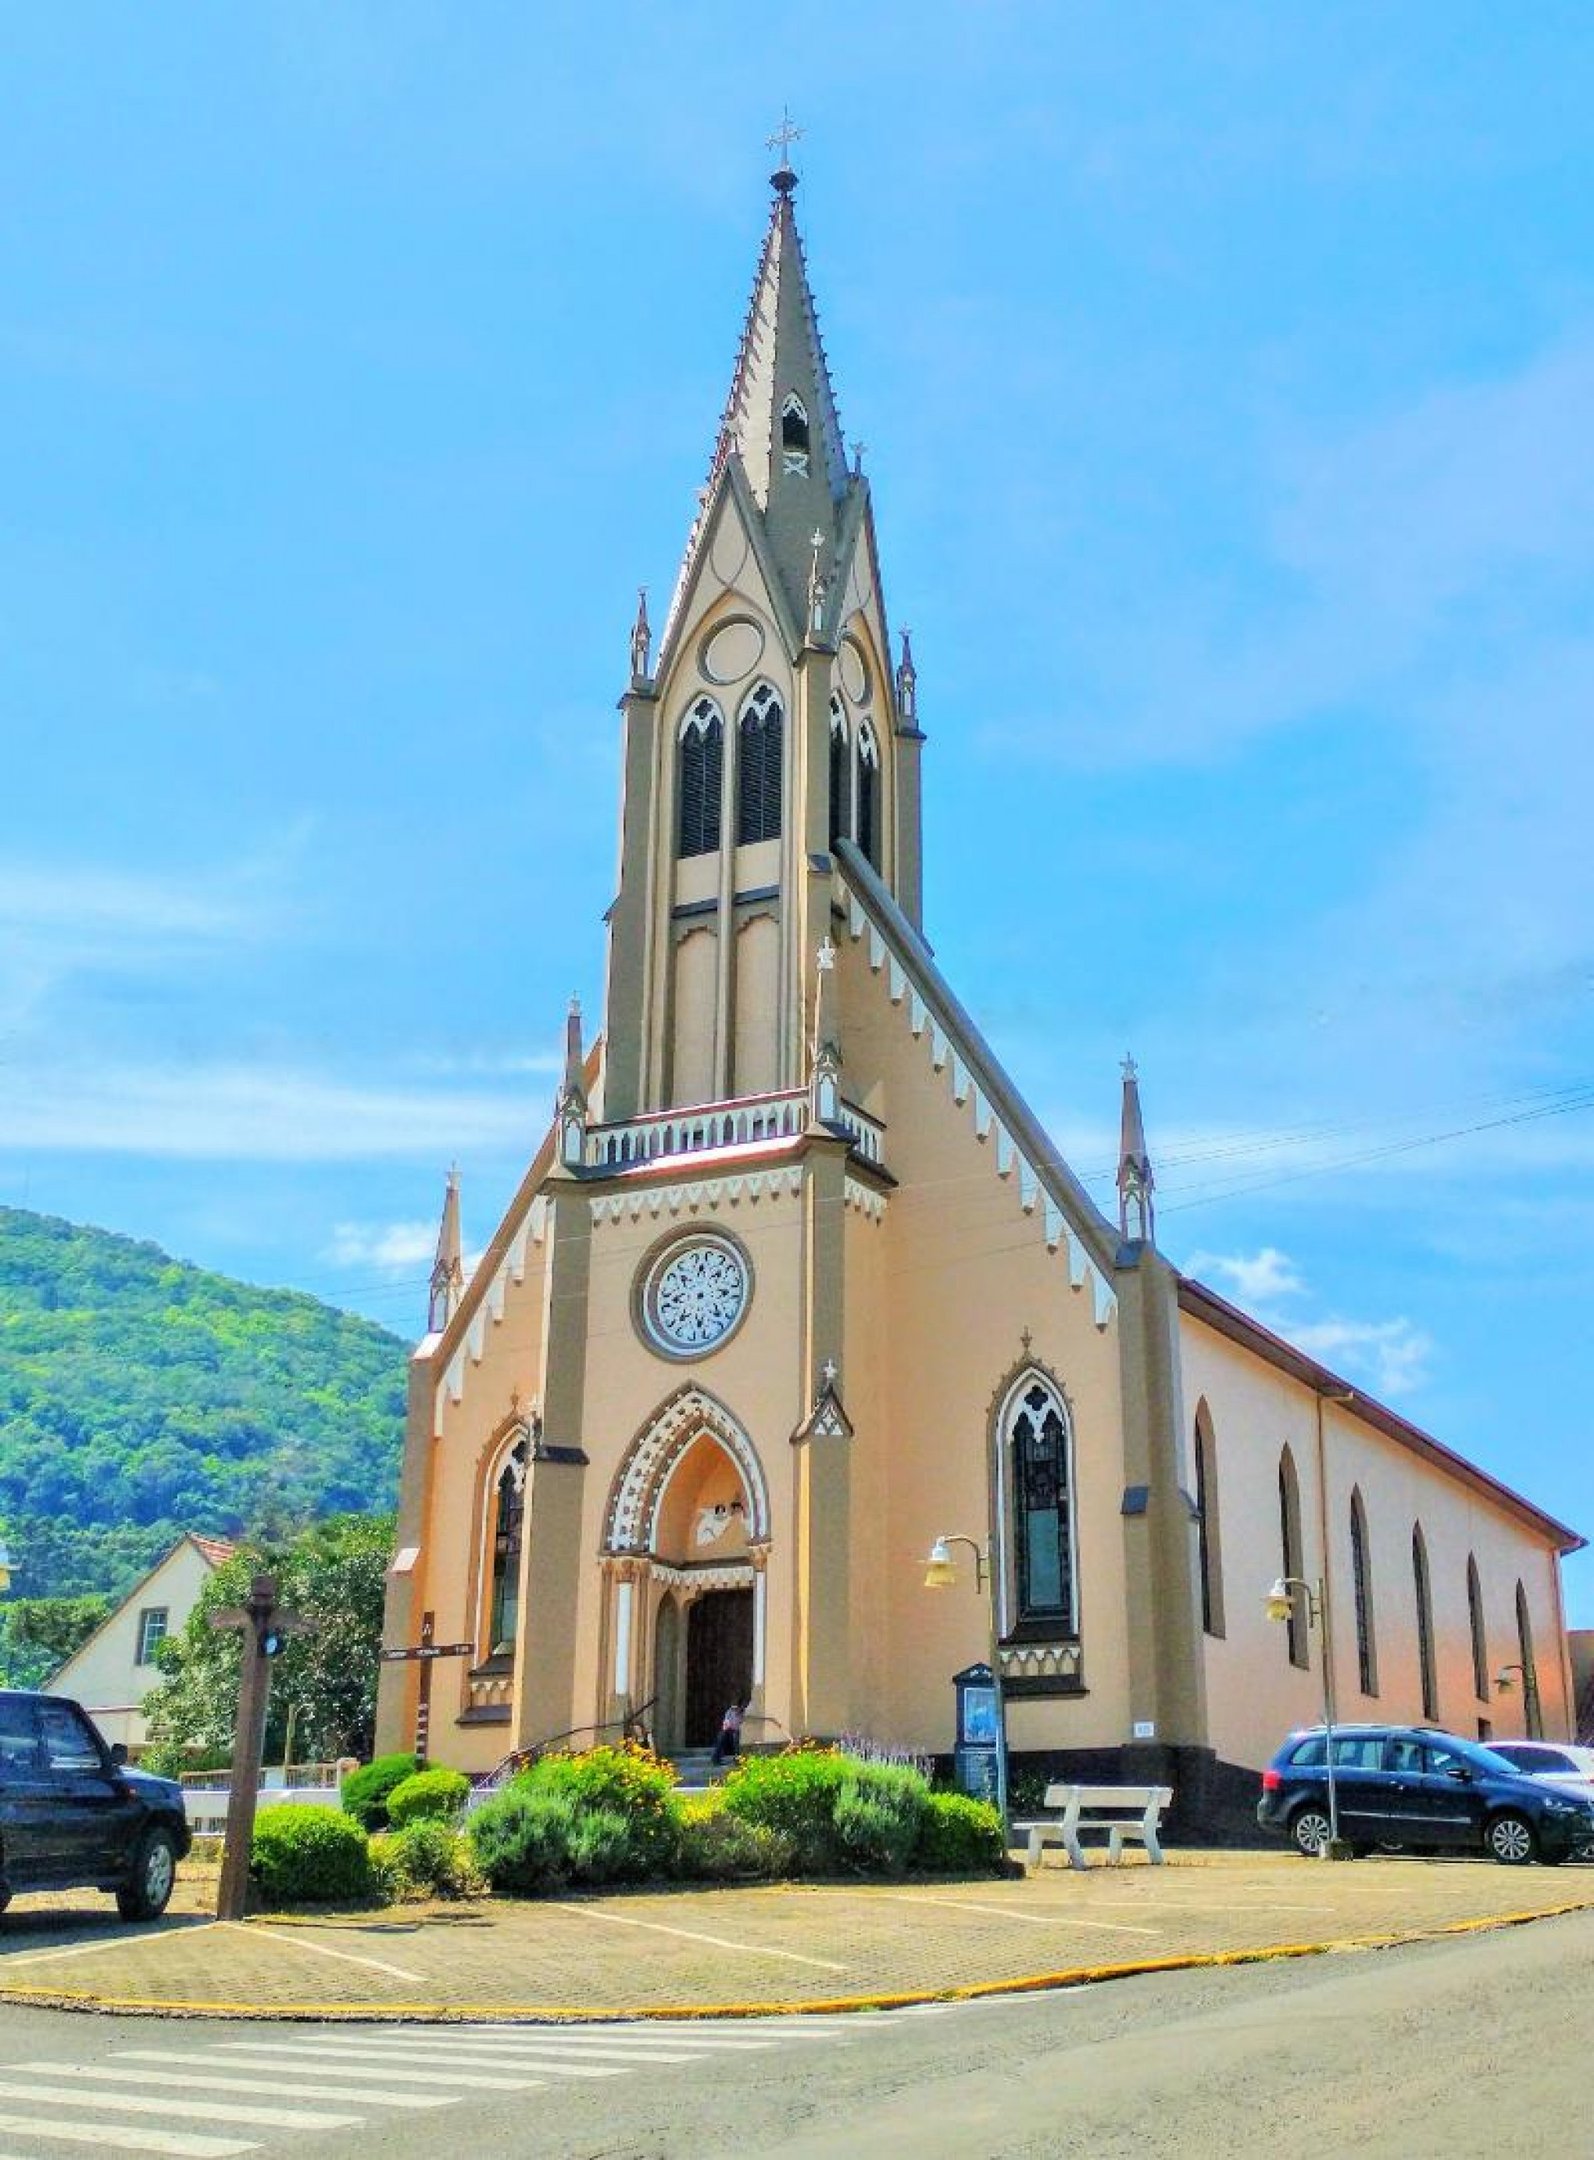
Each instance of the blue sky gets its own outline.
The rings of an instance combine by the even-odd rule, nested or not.
[[[765,218],[766,138],[788,99],[804,127],[799,204],[844,418],[868,446],[893,616],[913,629],[926,728],[927,924],[948,972],[1085,1174],[1111,1172],[1119,1057],[1140,1057],[1167,1250],[1568,1521],[1594,1532],[1587,1317],[1594,1275],[1594,860],[1589,841],[1594,575],[1594,21],[1585,7],[1029,4],[808,7],[800,22],[740,8],[369,5],[124,9],[8,10],[8,115],[0,143],[0,728],[0,1199],[136,1233],[251,1279],[300,1285],[414,1332],[444,1168],[462,1164],[468,1235],[482,1242],[545,1123],[564,998],[597,1002],[615,852],[617,697],[637,584],[663,606],[710,450]],[[1567,1569],[1572,1620],[1594,1625],[1594,1558]]]

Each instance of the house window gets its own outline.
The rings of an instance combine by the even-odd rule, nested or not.
[[[136,1662],[139,1667],[155,1664],[157,1648],[168,1632],[169,1608],[143,1608],[139,1615]]]
[[[1207,1634],[1221,1638],[1225,1633],[1224,1617],[1216,1451],[1209,1413],[1204,1402],[1198,1407],[1194,1435],[1194,1459],[1199,1572],[1203,1629]]]
[[[721,806],[724,728],[719,711],[711,699],[701,698],[691,709],[681,729],[678,760],[678,855],[683,859],[717,851],[721,841]]]
[[[1350,1517],[1352,1572],[1359,1683],[1363,1696],[1377,1696],[1378,1688],[1373,1593],[1368,1528],[1361,1494],[1358,1488],[1352,1493]]]
[[[1292,1452],[1287,1445],[1281,1452],[1278,1475],[1281,1571],[1285,1578],[1302,1579],[1303,1571],[1299,1486]],[[1308,1626],[1304,1591],[1297,1588],[1291,1590],[1291,1611],[1286,1631],[1288,1656],[1291,1664],[1303,1670],[1309,1667]]]
[[[528,1456],[528,1437],[524,1431],[503,1466],[496,1481],[491,1550],[488,1638],[490,1656],[512,1656],[515,1652],[519,1618],[519,1584],[524,1506],[524,1487]]]
[[[1480,1580],[1474,1555],[1469,1554],[1467,1566],[1467,1593],[1475,1695],[1482,1701],[1489,1702],[1491,1698],[1490,1676]]]
[[[862,852],[873,866],[879,867],[879,792],[880,764],[878,747],[872,727],[864,721],[858,734],[856,841]]]
[[[804,405],[794,392],[789,392],[783,402],[781,416],[782,470],[786,473],[806,476],[810,469],[810,434],[808,414]]]
[[[743,708],[739,725],[738,768],[738,845],[748,845],[780,836],[781,828],[783,744],[783,709],[775,690],[766,682],[754,689]]]
[[[845,709],[839,696],[833,695],[830,704],[829,765],[829,838],[832,847],[838,839],[849,836],[849,792],[850,736]]]
[[[1419,1524],[1412,1531],[1412,1563],[1423,1718],[1428,1721],[1437,1719],[1438,1709],[1429,1572],[1425,1541]]]
[[[1074,1565],[1068,1430],[1063,1405],[1051,1387],[1038,1379],[1025,1382],[1015,1399],[1006,1435],[1012,1478],[1017,1584],[1017,1620],[1043,1621],[1063,1635],[1075,1630]]]

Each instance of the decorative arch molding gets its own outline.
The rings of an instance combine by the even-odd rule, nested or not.
[[[679,1389],[631,1442],[617,1472],[605,1514],[604,1555],[651,1553],[656,1541],[658,1511],[671,1476],[680,1459],[701,1434],[713,1436],[735,1464],[748,1497],[748,1543],[764,1542],[769,1538],[770,1509],[767,1482],[757,1452],[741,1425],[722,1403],[695,1384]]]

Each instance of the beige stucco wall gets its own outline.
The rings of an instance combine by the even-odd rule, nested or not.
[[[1429,1560],[1438,1724],[1475,1737],[1484,1718],[1501,1739],[1522,1729],[1521,1695],[1483,1700],[1475,1690],[1467,1589],[1468,1554],[1478,1565],[1490,1673],[1517,1658],[1515,1600],[1519,1579],[1529,1598],[1545,1733],[1567,1736],[1568,1703],[1559,1646],[1558,1563],[1552,1548],[1512,1515],[1341,1406],[1325,1402],[1322,1409],[1329,1593],[1338,1713],[1342,1719],[1423,1720],[1412,1555],[1413,1525],[1421,1524]],[[1324,1509],[1320,1498],[1316,1397],[1312,1390],[1186,1313],[1180,1320],[1185,1399],[1191,1420],[1204,1399],[1214,1435],[1221,1531],[1225,1636],[1204,1638],[1211,1740],[1221,1755],[1239,1764],[1262,1765],[1290,1727],[1322,1718],[1321,1639],[1312,1630],[1308,1671],[1290,1665],[1286,1629],[1265,1619],[1262,1600],[1282,1565],[1278,1478],[1281,1449],[1291,1447],[1299,1480],[1305,1576],[1324,1573]],[[1368,1523],[1378,1694],[1360,1693],[1350,1547],[1351,1495],[1359,1487]]]
[[[136,1663],[142,1613],[150,1608],[167,1608],[169,1633],[176,1634],[186,1622],[212,1569],[191,1541],[184,1539],[49,1681],[50,1691],[75,1698],[92,1716],[107,1741],[140,1747],[147,1738],[146,1722],[138,1706],[160,1678],[158,1667]]]

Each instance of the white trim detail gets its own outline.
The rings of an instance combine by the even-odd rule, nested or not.
[[[767,1583],[765,1570],[759,1568],[754,1575],[754,1631],[752,1680],[755,1687],[763,1685],[765,1674],[766,1616]]]
[[[628,1693],[634,1587],[630,1581],[622,1581],[617,1587],[615,1632],[614,1691],[617,1695]]]
[[[604,1550],[610,1553],[652,1552],[655,1548],[658,1512],[667,1480],[677,1460],[702,1433],[710,1434],[731,1458],[741,1477],[748,1508],[746,1533],[750,1543],[768,1539],[770,1511],[766,1481],[756,1450],[737,1420],[713,1397],[695,1385],[681,1389],[628,1451],[616,1479],[607,1513]]]

